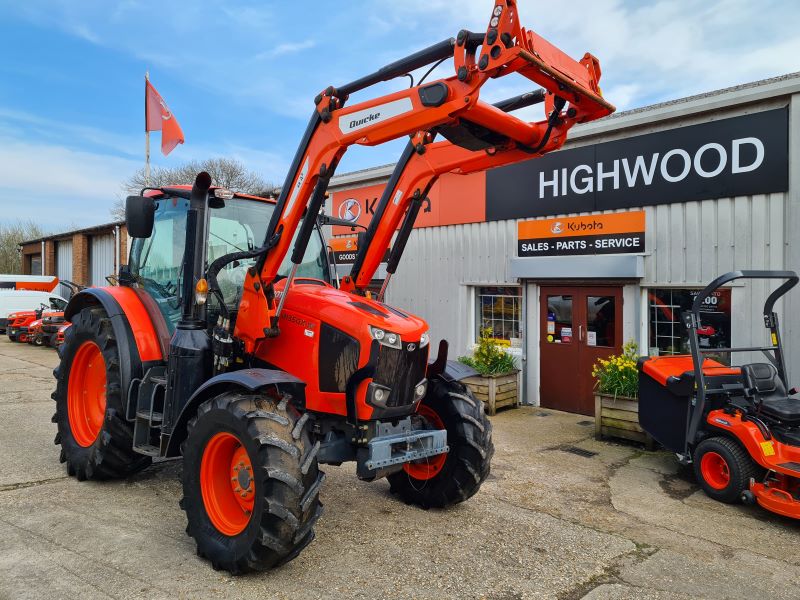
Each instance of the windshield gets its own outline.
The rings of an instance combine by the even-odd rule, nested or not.
[[[224,207],[212,209],[210,213],[207,265],[226,254],[250,250],[262,244],[265,238],[267,226],[274,210],[275,204],[252,200],[235,199],[226,201]],[[230,263],[223,268],[217,276],[218,284],[226,304],[230,309],[238,306],[247,269],[257,263],[255,258]],[[318,231],[311,235],[302,263],[298,266],[297,277],[307,277],[328,280],[327,261],[321,237]],[[291,269],[290,251],[283,261],[278,273],[279,278],[287,277]],[[297,235],[296,231],[293,243]]]
[[[186,219],[189,203],[186,199],[171,197],[156,200],[153,235],[146,239],[135,239],[131,248],[130,271],[157,303],[172,333],[180,318],[182,279],[182,266],[185,243]],[[206,251],[206,267],[215,260],[230,253],[252,250],[264,242],[267,227],[274,210],[275,204],[262,201],[234,198],[223,202],[218,200],[219,206],[209,209],[208,245]],[[226,306],[234,311],[238,306],[247,269],[255,264],[256,258],[231,262],[221,270],[217,278]],[[326,269],[327,259],[320,232],[316,231],[311,237],[302,262],[298,267],[297,276],[330,280]],[[286,277],[292,268],[288,253],[281,266],[278,277]]]

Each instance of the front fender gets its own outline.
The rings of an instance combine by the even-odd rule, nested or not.
[[[226,391],[239,389],[249,392],[254,392],[271,385],[275,385],[292,394],[295,398],[304,399],[305,382],[286,372],[274,369],[252,368],[220,374],[211,378],[201,385],[192,395],[182,410],[175,424],[167,446],[166,457],[180,456],[180,445],[186,437],[188,421],[193,417],[201,403]]]

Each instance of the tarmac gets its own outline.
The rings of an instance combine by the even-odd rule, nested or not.
[[[328,476],[321,495],[325,511],[316,528],[317,538],[296,560],[272,572],[232,577],[197,557],[193,540],[185,534],[185,516],[179,507],[181,462],[161,462],[125,481],[81,483],[67,476],[54,443],[52,370],[59,362],[55,350],[11,343],[3,335],[0,348],[0,598],[293,598],[381,598],[592,599],[725,599],[759,597],[800,598],[800,524],[753,507],[724,505],[706,498],[687,470],[667,452],[647,452],[635,445],[594,440],[593,419],[529,406],[503,411],[492,417],[496,450],[491,475],[474,498],[448,510],[420,510],[393,499],[385,481],[367,483],[356,480],[353,466],[323,467]]]

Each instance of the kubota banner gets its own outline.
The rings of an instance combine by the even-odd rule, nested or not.
[[[645,241],[645,211],[631,211],[627,212],[526,221],[518,222],[518,257],[572,255],[635,253],[643,253]]]
[[[485,184],[486,174],[482,172],[468,175],[446,174],[435,183],[422,206],[415,223],[415,227],[428,227],[484,221],[486,216]],[[334,191],[331,195],[332,216],[344,219],[360,225],[367,226],[375,212],[385,185],[379,184],[351,189]],[[337,226],[333,228],[333,235],[345,235],[353,232],[349,228]]]

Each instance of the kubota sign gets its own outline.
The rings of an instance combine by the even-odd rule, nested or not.
[[[636,253],[644,253],[645,235],[645,211],[631,211],[629,212],[524,221],[518,222],[518,256],[523,257],[569,255]]]

